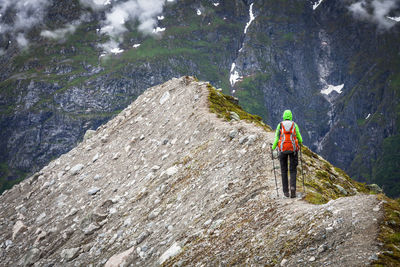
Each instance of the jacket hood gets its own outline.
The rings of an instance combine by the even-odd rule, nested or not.
[[[292,120],[292,112],[289,110],[285,110],[283,114],[283,120]]]

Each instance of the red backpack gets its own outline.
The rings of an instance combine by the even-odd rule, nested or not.
[[[292,121],[282,121],[280,127],[280,138],[278,144],[278,150],[283,153],[286,154],[297,152],[299,149],[298,141],[296,135],[296,130],[295,123]]]

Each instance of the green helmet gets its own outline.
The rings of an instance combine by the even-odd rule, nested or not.
[[[283,120],[292,120],[292,112],[289,110],[285,110],[283,114]]]

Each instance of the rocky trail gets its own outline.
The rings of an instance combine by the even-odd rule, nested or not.
[[[53,161],[39,172],[0,196],[0,261],[2,266],[221,266],[229,265],[264,266],[364,266],[376,259],[380,244],[377,242],[378,224],[383,215],[382,202],[374,195],[359,193],[360,189],[320,157],[314,154],[303,154],[306,168],[306,190],[316,195],[321,188],[342,197],[321,205],[310,204],[301,198],[291,199],[277,198],[269,145],[273,140],[273,133],[243,119],[227,121],[210,112],[209,94],[211,89],[218,95],[222,95],[208,84],[189,77],[182,77],[148,89],[133,103],[113,119],[95,131],[89,131],[82,142],[68,153]],[[329,174],[329,183],[314,173],[324,174],[323,169]],[[301,196],[302,186],[299,179],[298,191]]]

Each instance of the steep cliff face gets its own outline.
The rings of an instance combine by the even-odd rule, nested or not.
[[[254,1],[181,1],[167,2],[157,19],[158,35],[147,35],[138,30],[138,22],[134,20],[125,23],[126,32],[118,36],[119,48],[112,53],[104,56],[103,46],[109,42],[109,37],[101,32],[112,5],[99,12],[82,5],[83,0],[49,2],[43,16],[43,20],[25,34],[30,46],[22,50],[16,39],[17,33],[0,35],[1,59],[0,125],[2,130],[0,134],[0,175],[3,187],[9,187],[5,180],[19,178],[42,167],[51,159],[67,151],[79,142],[87,129],[94,129],[114,116],[149,87],[181,75],[195,75],[201,79],[210,81],[218,87],[237,96],[246,110],[262,116],[266,122],[274,127],[280,120],[283,109],[291,108],[300,127],[307,145],[347,171],[358,180],[383,184],[391,195],[398,195],[398,149],[390,149],[398,146],[398,128],[399,26],[395,25],[388,30],[379,29],[375,24],[353,18],[348,6],[357,1],[308,1],[304,0]],[[46,30],[56,33],[58,29],[66,29],[67,24],[75,29],[56,40],[46,38],[42,33]],[[0,18],[1,23],[12,21],[15,14],[9,8]],[[334,92],[327,94],[332,87],[341,93]],[[314,2],[321,2],[317,8],[313,8]]]
[[[272,161],[268,145],[274,138],[274,133],[254,116],[245,113],[227,97],[207,83],[183,76],[147,90],[133,103],[106,124],[87,134],[86,139],[68,153],[52,161],[38,173],[0,195],[0,260],[4,266],[47,266],[51,265],[74,266],[128,266],[132,265],[151,266],[165,266],[202,264],[209,265],[271,265],[296,266],[300,264],[331,265],[366,265],[388,255],[398,255],[394,247],[383,250],[377,241],[380,224],[383,220],[385,203],[375,195],[364,194],[366,189],[320,157],[307,149],[303,150],[306,193],[298,179],[298,199],[283,199],[278,179],[279,197],[275,189]],[[236,113],[239,118],[231,120],[224,115],[227,111]],[[314,205],[301,200],[301,196],[314,203],[327,203],[323,205]],[[393,219],[396,223],[400,220],[398,214]],[[391,224],[384,227],[395,227]]]

